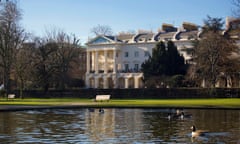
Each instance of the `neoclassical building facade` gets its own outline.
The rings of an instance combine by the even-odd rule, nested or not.
[[[182,27],[177,29],[171,25],[165,24],[162,25],[162,29],[155,33],[145,31],[141,31],[136,34],[122,34],[114,36],[108,36],[100,35],[95,38],[91,40],[87,43],[87,51],[86,49],[87,60],[86,79],[85,83],[88,88],[105,88],[103,89],[112,88],[143,88],[143,74],[140,70],[141,68],[141,64],[146,60],[152,55],[152,50],[158,42],[162,41],[166,42],[170,40],[174,42],[178,49],[180,54],[184,56],[186,63],[192,63],[192,40],[198,38],[200,32],[197,26],[193,24],[189,23],[183,23]]]
[[[177,48],[180,54],[184,56],[186,63],[194,64],[193,57],[193,40],[201,38],[201,31],[197,25],[187,22],[183,22],[182,26],[179,28],[174,27],[173,25],[165,24],[162,25],[162,28],[155,33],[147,31],[140,31],[136,34],[119,34],[114,36],[110,36],[100,35],[88,41],[86,51],[87,56],[85,81],[86,87],[91,88],[140,88],[144,87],[143,81],[144,77],[141,71],[141,64],[146,60],[152,55],[152,50],[158,42],[162,41],[167,43],[169,40],[173,41]],[[227,34],[231,38],[235,40],[237,45],[240,47],[240,19],[233,18],[227,17],[226,22],[225,30],[221,31],[223,35]],[[232,54],[231,58],[238,60],[240,59],[240,50],[239,48],[239,52]],[[227,87],[232,87],[231,81],[234,81],[229,78]],[[221,80],[219,80],[215,87],[222,87]],[[238,81],[238,87],[240,87],[240,72],[238,72],[239,76]],[[204,87],[206,86],[205,81],[203,79],[201,86]]]

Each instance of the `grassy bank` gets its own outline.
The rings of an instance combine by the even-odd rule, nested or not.
[[[146,99],[113,99],[108,102],[95,102],[89,99],[66,98],[52,98],[50,99],[16,99],[12,100],[0,99],[0,107],[4,105],[7,106],[71,106],[102,107],[173,107],[204,108],[235,108],[240,109],[240,99],[238,98],[234,98],[212,99],[156,99],[152,100]]]

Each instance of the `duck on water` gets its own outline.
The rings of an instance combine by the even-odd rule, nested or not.
[[[179,119],[183,120],[184,119],[188,119],[192,118],[192,114],[187,114],[182,111],[181,112],[177,110],[178,111],[174,114],[168,113],[168,116],[167,117],[169,120],[174,119]]]
[[[192,137],[205,136],[208,132],[209,131],[203,130],[197,130],[195,126],[196,125],[192,125],[191,127],[192,133],[191,132]]]

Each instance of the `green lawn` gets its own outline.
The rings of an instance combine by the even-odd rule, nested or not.
[[[240,108],[240,98],[225,98],[219,99],[221,98],[215,99],[156,99],[153,100],[149,99],[112,99],[108,102],[95,102],[89,99],[67,98],[62,98],[40,99],[32,99],[29,98],[25,99],[16,99],[12,100],[0,99],[0,106],[3,105],[9,105],[38,106],[69,106],[73,105],[77,106],[81,106],[108,107],[186,107],[195,108],[199,107],[206,108]]]

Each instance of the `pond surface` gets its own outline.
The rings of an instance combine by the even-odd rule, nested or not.
[[[56,109],[54,110],[42,110],[11,112],[0,112],[0,143],[9,144],[37,144],[35,143],[48,144],[54,143],[85,144],[134,144],[151,143],[149,144],[162,143],[185,143],[208,143],[231,144],[240,144],[240,110],[218,110],[196,109],[184,109],[185,114],[191,114],[191,117],[168,119],[168,113],[176,110],[172,109],[104,109],[104,113],[99,113],[99,109]],[[200,129],[208,130],[210,132],[203,137],[192,138],[190,128],[193,124]]]

